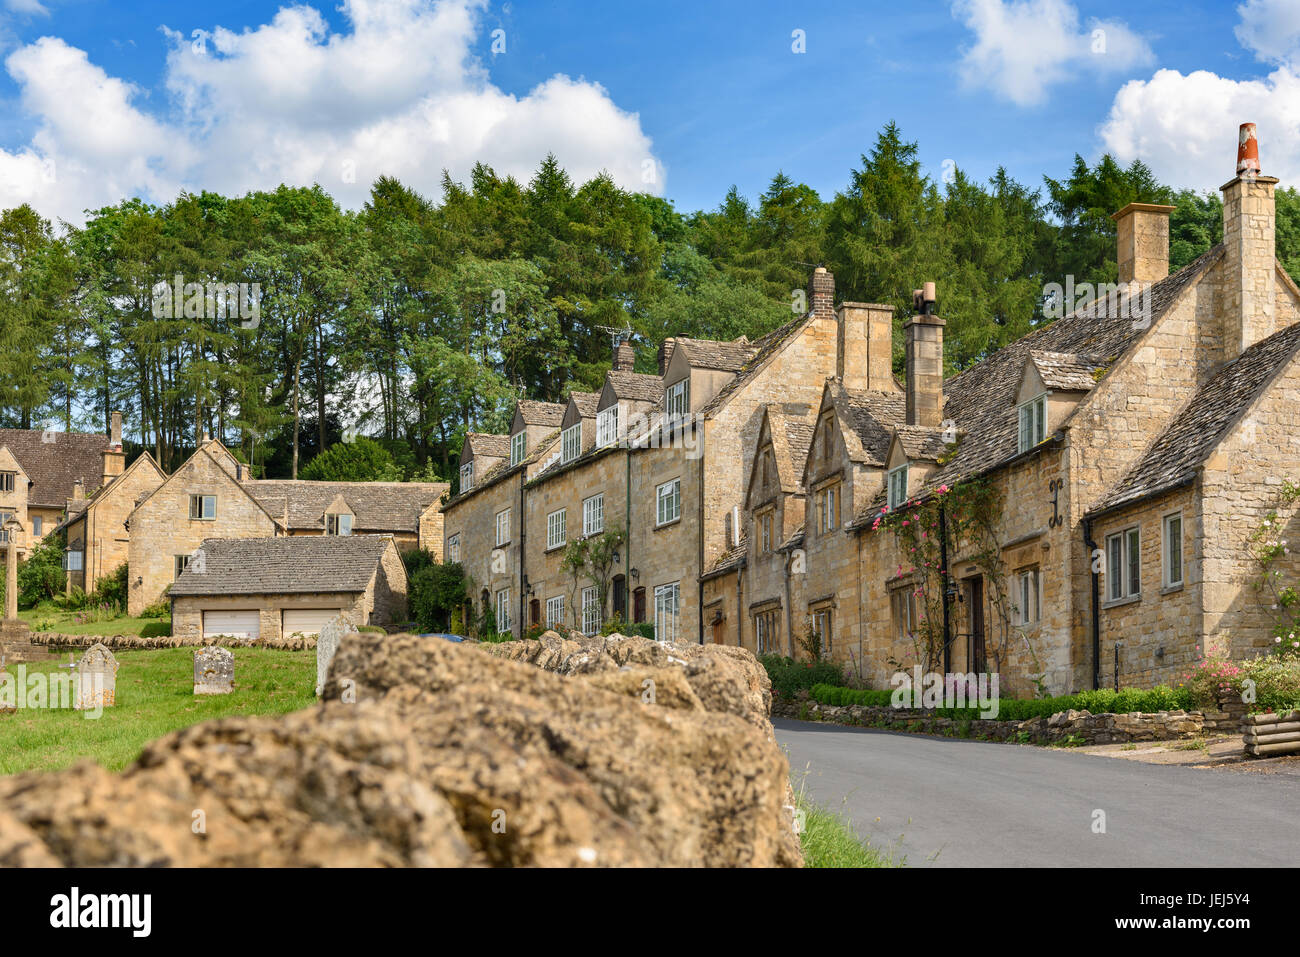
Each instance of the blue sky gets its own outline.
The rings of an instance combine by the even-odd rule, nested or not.
[[[1076,152],[1092,160],[1108,148],[1126,160],[1140,156],[1172,183],[1214,190],[1232,175],[1236,123],[1259,122],[1265,173],[1300,175],[1300,0],[1123,3],[1080,0],[966,0],[914,3],[632,3],[369,0],[291,5],[259,2],[162,3],[151,0],[0,0],[0,207],[29,200],[46,215],[79,220],[79,210],[134,194],[165,202],[180,188],[237,191],[317,180],[350,207],[363,200],[367,183],[388,171],[436,196],[442,167],[462,178],[475,158],[525,177],[549,148],[580,177],[606,168],[624,185],[666,194],[682,209],[712,208],[733,182],[752,199],[778,169],[829,196],[842,187],[885,121],[896,120],[937,178],[948,161],[983,179],[1002,164],[1025,183],[1065,174]]]

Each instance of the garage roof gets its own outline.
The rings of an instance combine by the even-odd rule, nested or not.
[[[171,586],[171,597],[249,594],[324,593],[361,593],[367,588],[386,549],[393,546],[390,536],[291,536],[287,537],[236,539],[207,539],[201,545],[201,562],[197,556]]]

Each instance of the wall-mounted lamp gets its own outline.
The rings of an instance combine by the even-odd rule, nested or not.
[[[632,578],[639,580],[639,569],[635,568],[631,568],[629,573]]]

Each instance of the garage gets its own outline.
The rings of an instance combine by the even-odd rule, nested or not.
[[[254,640],[258,639],[260,634],[260,613],[257,609],[241,610],[204,611],[202,615],[203,638],[218,636],[236,636]]]
[[[318,636],[321,629],[325,624],[343,613],[343,609],[339,608],[318,609],[284,609],[282,613],[282,635],[286,637],[299,633],[307,637]]]

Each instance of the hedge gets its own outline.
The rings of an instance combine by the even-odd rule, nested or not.
[[[1032,699],[999,698],[996,720],[1021,721],[1069,710],[1086,710],[1093,714],[1191,710],[1191,696],[1187,688],[1174,689],[1167,686],[1158,686],[1149,690],[1123,689],[1118,692],[1104,689],[1048,698]],[[892,705],[893,690],[857,690],[819,682],[811,687],[810,696],[821,704],[836,706],[856,705],[881,707]],[[979,708],[937,708],[931,710],[937,716],[961,719],[980,718]]]
[[[793,697],[798,691],[811,688],[819,684],[828,686],[843,680],[843,671],[841,666],[828,662],[800,662],[788,657],[773,654],[761,656],[759,660],[767,671],[774,693],[783,697]]]

